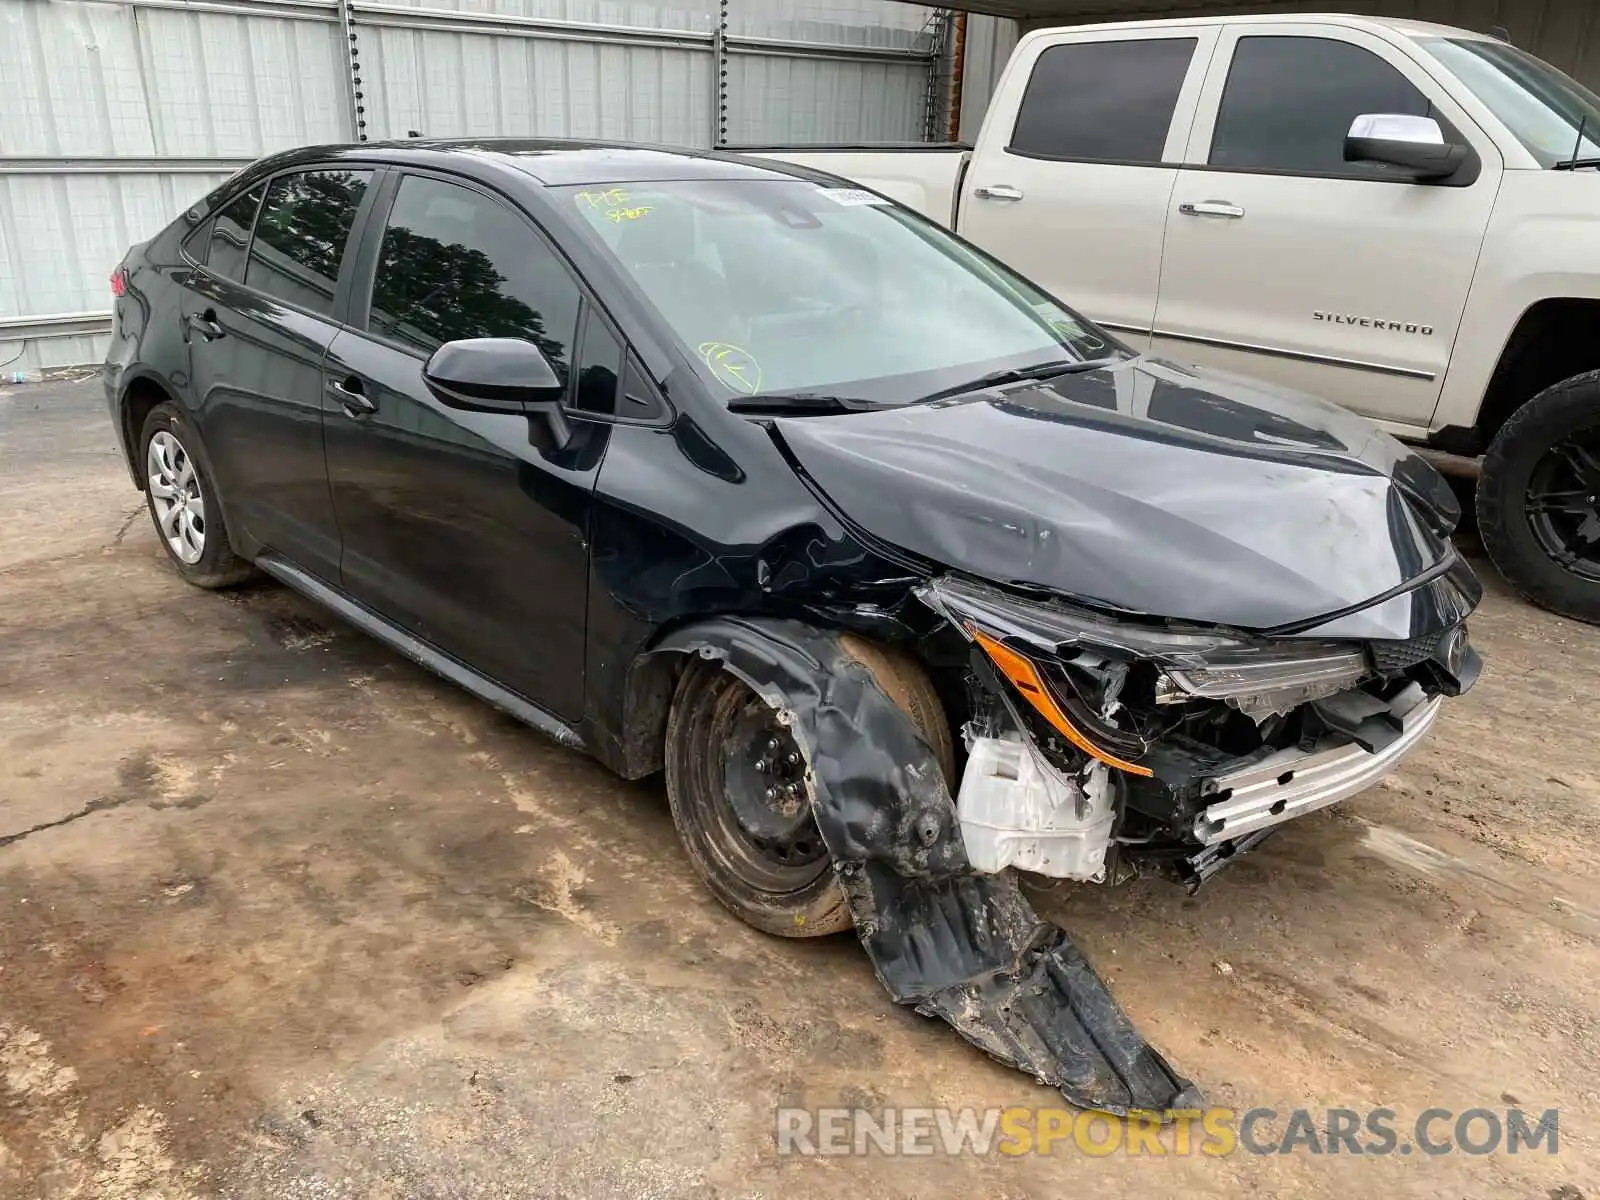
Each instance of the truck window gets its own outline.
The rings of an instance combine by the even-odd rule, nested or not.
[[[1335,39],[1299,36],[1251,36],[1238,40],[1219,108],[1209,161],[1211,165],[1239,169],[1369,178],[1382,177],[1382,168],[1344,161],[1344,141],[1355,116],[1372,113],[1434,116],[1448,130],[1427,99],[1400,72],[1366,49]]]
[[[1194,37],[1063,44],[1048,48],[1039,57],[1030,76],[1008,150],[1016,154],[1049,159],[1109,161],[1136,164],[1160,164],[1179,94],[1197,43]]]

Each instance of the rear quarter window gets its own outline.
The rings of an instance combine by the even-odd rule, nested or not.
[[[195,255],[196,260],[205,264],[212,273],[237,281],[243,281],[251,233],[265,188],[262,183],[228,202],[204,228],[210,231],[204,243]]]

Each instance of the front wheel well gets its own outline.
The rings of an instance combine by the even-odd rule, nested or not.
[[[703,619],[696,617],[660,632],[632,661],[625,680],[619,734],[603,756],[625,778],[639,778],[662,770],[668,716],[680,676],[693,657],[693,652],[671,642],[686,638]],[[938,669],[915,654],[910,644],[896,643],[834,629],[855,647],[857,655],[869,658],[868,668],[880,668],[888,678],[903,677],[895,681],[903,692],[914,691],[915,675],[927,675],[931,695],[937,695],[940,715],[952,735],[966,722],[967,700],[959,674]]]
[[[139,378],[130,383],[123,393],[119,413],[130,463],[140,491],[146,488],[145,475],[139,463],[139,436],[151,411],[160,404],[174,399],[161,385],[148,378]]]
[[[1525,311],[1509,338],[1488,385],[1474,430],[1474,452],[1483,452],[1509,418],[1525,404],[1554,384],[1600,367],[1600,300],[1557,298],[1539,301]]]

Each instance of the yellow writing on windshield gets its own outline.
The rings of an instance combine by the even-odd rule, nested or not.
[[[734,390],[755,394],[760,388],[762,375],[759,363],[749,352],[740,347],[725,342],[705,342],[698,347],[698,351],[714,378]]]
[[[615,208],[625,205],[629,199],[625,188],[611,188],[603,191],[582,191],[576,194],[575,200],[582,207],[593,209],[604,209]]]
[[[619,223],[625,220],[636,220],[645,216],[654,210],[652,206],[639,206],[630,208],[612,208],[605,213],[606,217],[614,223]]]

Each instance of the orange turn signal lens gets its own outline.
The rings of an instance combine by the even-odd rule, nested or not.
[[[1030,660],[980,630],[969,627],[969,631],[999,670],[1046,721],[1071,743],[1092,757],[1114,768],[1145,777],[1154,776],[1150,769],[1121,759],[1094,745],[1071,721],[1052,696]]]

